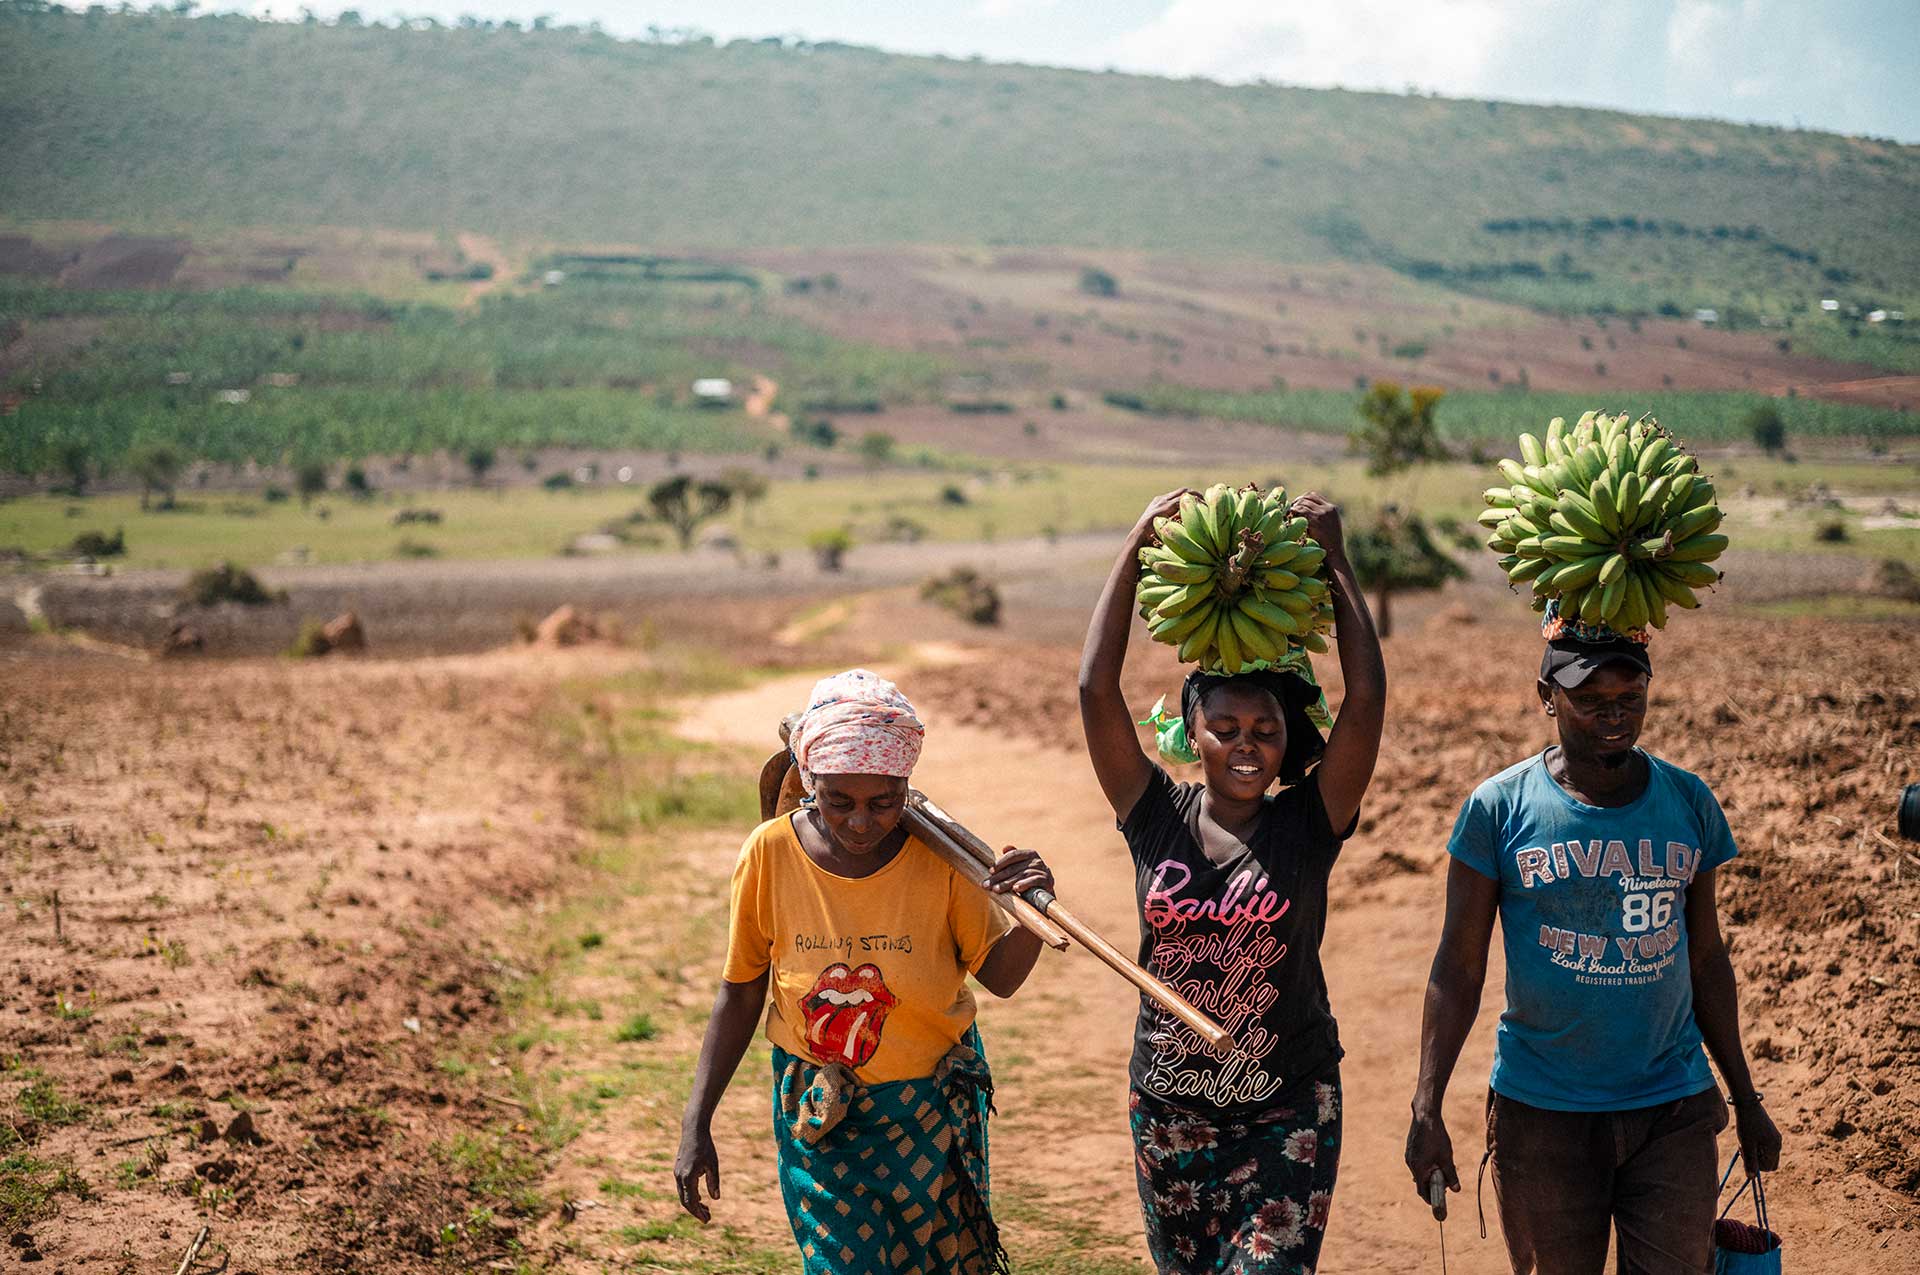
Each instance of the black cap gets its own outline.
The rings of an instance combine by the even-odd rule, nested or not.
[[[1920,783],[1907,785],[1904,790],[1898,812],[1898,831],[1903,838],[1910,840],[1920,840]]]
[[[1568,636],[1550,640],[1543,655],[1539,680],[1552,682],[1567,690],[1578,687],[1594,672],[1608,664],[1624,663],[1651,677],[1651,668],[1646,646],[1626,638],[1615,638],[1602,642],[1586,642]]]

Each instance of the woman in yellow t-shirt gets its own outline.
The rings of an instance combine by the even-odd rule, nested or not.
[[[808,796],[802,808],[761,825],[746,840],[733,876],[729,940],[723,979],[699,1057],[674,1172],[683,1207],[704,1222],[711,1218],[700,1187],[717,1199],[720,1169],[710,1133],[711,1114],[746,1050],[771,987],[765,1027],[773,1048],[773,1104],[781,1190],[807,1275],[969,1275],[1007,1269],[989,1207],[986,1123],[993,1088],[976,1027],[969,973],[996,996],[1009,997],[1024,983],[1038,956],[1039,941],[906,831],[900,817],[925,730],[897,687],[863,669],[821,680],[788,740]],[[1006,849],[987,883],[998,894],[1052,887],[1051,873],[1035,851]]]

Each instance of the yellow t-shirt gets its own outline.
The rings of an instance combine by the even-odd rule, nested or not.
[[[976,1005],[966,981],[1014,924],[986,893],[970,884],[912,836],[890,862],[867,878],[845,878],[822,869],[805,853],[788,814],[755,828],[745,842],[732,879],[730,931],[724,978],[744,983],[773,968],[766,1032],[773,1044],[820,1064],[845,1063],[861,1083],[876,1084],[926,1076],[975,1021]]]

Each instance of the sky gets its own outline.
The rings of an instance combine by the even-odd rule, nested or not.
[[[1304,86],[1429,91],[1449,96],[1611,107],[1630,111],[1769,123],[1920,142],[1920,0],[1295,0],[545,0],[415,0],[390,8],[385,0],[346,4],[312,1],[306,6],[325,19],[351,7],[370,20],[404,15],[529,20],[544,13],[560,23],[597,23],[616,36],[646,36],[649,27],[697,29],[718,39],[780,35],[849,42],[896,51],[1242,82],[1262,79]],[[257,14],[292,18],[300,7],[285,0],[262,0],[249,6]]]

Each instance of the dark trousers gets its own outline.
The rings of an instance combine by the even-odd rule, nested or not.
[[[1712,1270],[1711,1241],[1717,1193],[1717,1135],[1729,1122],[1726,1106],[1717,1088],[1653,1107],[1607,1112],[1565,1112],[1535,1108],[1498,1094],[1490,1094],[1487,1137],[1497,1203],[1515,1275],[1602,1275],[1611,1232],[1618,1234],[1616,1270],[1621,1275],[1691,1275]]]

